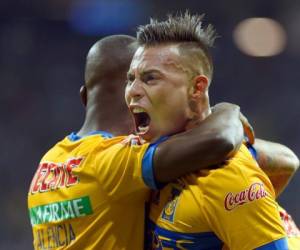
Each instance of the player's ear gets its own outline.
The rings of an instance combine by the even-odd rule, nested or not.
[[[81,100],[84,106],[86,107],[87,103],[87,90],[85,85],[81,86],[80,90],[80,94]]]
[[[193,92],[192,96],[195,98],[202,96],[205,92],[206,93],[209,83],[209,82],[208,78],[204,75],[198,75],[194,77],[193,82]]]

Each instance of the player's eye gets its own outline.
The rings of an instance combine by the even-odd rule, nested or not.
[[[158,77],[153,74],[146,74],[145,76],[144,74],[143,80],[146,84],[150,84],[154,82],[154,81],[158,79]]]
[[[129,73],[128,75],[127,73],[127,84],[128,84],[132,83],[135,79],[135,76],[134,75]]]

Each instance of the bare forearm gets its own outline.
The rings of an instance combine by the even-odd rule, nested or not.
[[[298,168],[299,166],[299,160],[295,154],[291,150],[285,146],[280,144],[267,141],[260,139],[256,139],[254,146],[257,152],[257,160],[260,166],[269,177],[275,189],[277,196],[282,192]]]
[[[239,119],[239,108],[237,107],[229,111],[221,110],[213,113],[196,127],[183,133],[176,135],[159,145],[154,156],[154,170],[156,180],[160,182],[168,182],[173,180],[188,173],[205,168],[220,163],[228,158],[237,151],[240,145],[243,137],[243,132],[242,125]]]

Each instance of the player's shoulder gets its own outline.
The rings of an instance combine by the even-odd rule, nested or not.
[[[203,175],[198,177],[198,181],[204,184],[200,186],[205,190],[219,190],[220,192],[229,190],[235,192],[239,192],[245,190],[249,190],[252,188],[264,187],[273,194],[272,186],[269,179],[266,175],[260,168],[255,160],[245,145],[242,145],[236,154],[223,165],[217,169],[211,170]]]
[[[254,156],[245,144],[242,144],[236,154],[232,157],[232,161],[242,161],[242,163],[255,164],[253,165],[258,166],[256,160]]]
[[[86,148],[91,150],[95,147],[101,146],[102,147],[110,147],[110,146],[115,144],[120,143],[128,137],[126,136],[114,136],[114,135],[104,131],[96,131],[98,132],[88,134],[88,135],[81,137],[80,137],[73,133],[65,137],[62,141],[57,144],[57,146],[63,146],[72,147],[74,148],[79,147]]]
[[[62,155],[75,154],[73,155],[80,154],[87,154],[91,153],[96,150],[107,148],[115,144],[120,143],[125,140],[127,136],[118,136],[116,137],[109,133],[104,131],[100,131],[102,132],[92,133],[86,136],[81,137],[74,133],[69,134],[59,141],[48,150],[45,154],[42,159],[44,160],[56,158]]]
[[[250,152],[246,146],[242,144],[238,151],[237,152],[233,157],[229,159],[222,165],[218,169],[212,170],[209,173],[209,177],[215,178],[217,176],[219,177],[226,176],[226,178],[243,179],[248,178],[251,176],[256,176],[259,174],[265,175],[259,166],[257,162]]]

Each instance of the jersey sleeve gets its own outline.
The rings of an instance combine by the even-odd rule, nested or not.
[[[140,145],[134,145],[126,143],[118,143],[107,148],[97,155],[96,160],[96,172],[100,184],[107,194],[116,198],[123,196],[142,190],[146,190],[155,187],[150,184],[155,183],[153,173],[152,165],[152,160],[155,149],[147,143]]]
[[[203,186],[204,195],[203,199],[205,219],[210,227],[221,240],[226,244],[228,248],[233,250],[252,249],[270,250],[275,249],[288,249],[284,230],[279,216],[278,207],[274,195],[274,191],[268,179],[256,164],[250,153],[245,152],[240,152],[221,169],[215,170],[208,176]]]
[[[283,223],[285,230],[287,234],[288,240],[289,250],[293,250],[300,249],[300,231],[298,228],[291,215],[287,213],[287,211],[280,206],[279,205],[279,210],[281,219]]]

